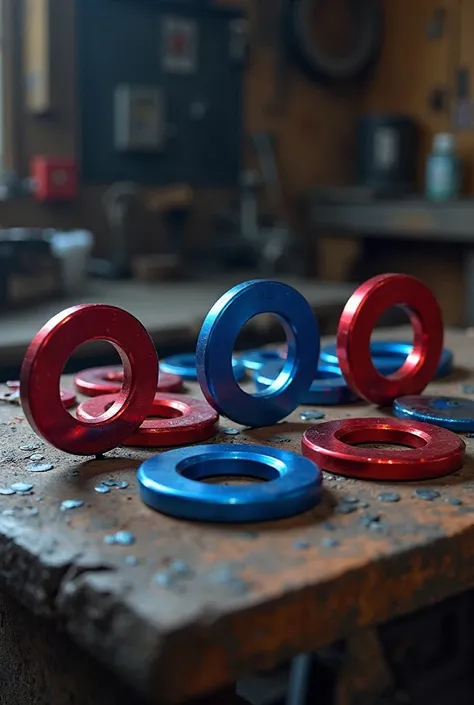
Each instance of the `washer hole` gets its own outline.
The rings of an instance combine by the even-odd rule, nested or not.
[[[245,350],[254,349],[259,349],[264,363],[269,362],[278,361],[278,357],[275,352],[283,343],[287,343],[287,325],[282,318],[272,313],[261,313],[248,320],[238,334],[233,347],[233,354],[238,359]],[[238,384],[245,392],[249,392],[249,384],[252,374],[250,373]],[[259,348],[263,345],[275,345],[275,348],[271,349]]]
[[[381,428],[362,428],[344,433],[336,434],[338,440],[348,445],[353,446],[385,450],[400,450],[415,449],[424,447],[427,443],[425,439],[415,434],[399,429]]]
[[[122,371],[119,378],[114,378],[104,375],[104,380],[123,381],[123,368],[122,360],[118,351],[114,345],[106,340],[92,340],[81,344],[74,350],[70,357],[66,360],[61,373],[61,376],[75,372],[102,365],[107,366],[118,366],[122,367]],[[107,346],[105,354],[101,353],[100,363],[98,365],[97,352],[97,343],[99,342]],[[75,408],[66,410],[75,419]],[[65,386],[71,388],[71,384]]]
[[[414,342],[414,332],[407,306],[398,305],[385,310],[376,323],[370,339],[371,347],[375,344],[379,344],[384,341],[377,337],[376,333],[377,329],[395,325],[399,325],[408,326],[409,330],[404,338],[404,342],[408,342],[412,350]],[[381,367],[381,373],[385,376],[397,372],[402,366],[408,356],[403,354],[386,350],[377,350],[376,353],[372,352],[372,362],[377,369]],[[391,361],[394,364],[387,367]]]
[[[178,464],[177,471],[187,479],[210,484],[216,484],[233,485],[262,483],[277,479],[280,475],[278,467],[283,465],[275,459],[271,459],[271,464],[264,463],[248,458],[234,457],[230,458],[226,455],[217,453],[210,455],[202,455],[187,459]]]

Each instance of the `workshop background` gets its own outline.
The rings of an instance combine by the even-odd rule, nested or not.
[[[310,0],[184,0],[180,3],[119,0],[2,0],[2,181],[0,209],[2,267],[5,274],[0,302],[6,316],[4,365],[17,366],[19,353],[53,308],[37,303],[62,296],[66,303],[104,298],[105,284],[87,282],[108,282],[111,304],[146,298],[166,283],[216,279],[242,281],[241,274],[287,277],[302,286],[328,332],[333,332],[341,308],[355,284],[378,272],[399,271],[419,275],[438,297],[448,326],[474,324],[473,263],[473,111],[470,74],[474,67],[471,31],[474,27],[474,6],[470,0],[383,0],[314,2]],[[204,299],[196,318],[207,313]],[[353,213],[364,213],[367,227]]]

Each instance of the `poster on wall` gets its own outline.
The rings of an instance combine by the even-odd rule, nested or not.
[[[162,19],[162,59],[163,69],[169,73],[180,74],[194,74],[197,70],[197,49],[198,33],[196,21],[190,19],[177,16],[164,16]]]

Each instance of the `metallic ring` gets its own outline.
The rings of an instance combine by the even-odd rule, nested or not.
[[[135,432],[121,443],[125,446],[152,447],[166,447],[197,443],[208,439],[217,434],[219,418],[213,408],[208,405],[206,401],[189,397],[185,395],[156,393],[148,416],[162,418],[147,418]],[[86,422],[94,421],[111,407],[117,398],[116,394],[91,398],[79,405],[76,416]]]
[[[118,366],[107,366],[85,369],[75,375],[74,383],[78,391],[86,396],[93,397],[108,394],[115,394],[119,393],[122,387],[123,379],[123,367]],[[162,393],[179,392],[182,390],[183,384],[182,378],[176,375],[165,373],[160,369],[159,372],[157,391]]]
[[[395,399],[393,406],[393,412],[396,417],[429,423],[448,429],[454,432],[474,432],[474,401],[469,399],[454,397],[445,397],[409,395]]]
[[[309,304],[303,296],[293,288],[283,283],[264,280],[255,280],[243,283],[231,289],[218,300],[206,317],[199,335],[196,349],[198,378],[203,394],[211,405],[222,415],[240,424],[253,427],[273,425],[289,414],[298,406],[300,398],[310,387],[318,361],[320,344],[318,323]],[[287,336],[288,356],[278,377],[266,391],[252,395],[243,391],[233,378],[231,364],[232,352],[237,335],[245,323],[255,316],[264,313],[272,313],[279,318]]]
[[[184,353],[171,356],[166,358],[160,362],[160,370],[169,374],[179,375],[182,379],[190,381],[197,381],[196,354],[192,353]],[[245,368],[241,360],[233,357],[232,360],[232,365],[234,376],[237,381],[241,381],[245,375]]]
[[[357,397],[348,386],[339,369],[332,366],[323,366],[319,365],[316,375],[309,389],[303,395],[299,402],[301,404],[332,405],[339,405],[359,401]],[[265,391],[273,383],[280,373],[283,363],[282,359],[278,362],[268,363],[255,373],[254,380],[255,388],[257,392]]]
[[[452,432],[430,424],[380,417],[382,418],[358,418],[325,422],[308,428],[302,438],[302,453],[325,470],[341,475],[353,478],[382,481],[407,481],[428,479],[443,476],[462,468],[465,450],[465,443]],[[364,448],[360,444],[395,444],[409,447],[405,450],[398,450],[371,448]]]
[[[339,322],[337,340],[337,353],[341,370],[348,384],[360,397],[379,405],[389,405],[396,397],[420,393],[435,376],[443,348],[443,322],[438,302],[430,290],[419,279],[403,274],[387,274],[374,277],[358,287],[345,306]],[[379,373],[372,362],[370,350],[370,337],[377,322],[383,312],[396,304],[405,306],[414,330],[414,344],[412,350],[399,370],[386,377]]]
[[[404,341],[379,341],[370,342],[370,350],[373,364],[379,373],[385,375],[389,375],[399,370],[402,365],[413,348],[412,342]],[[449,375],[453,372],[454,356],[452,351],[445,348],[442,352],[438,367],[436,374],[436,378],[441,378]],[[323,363],[333,365],[339,365],[337,354],[336,344],[330,344],[321,349],[320,359]]]
[[[158,377],[158,361],[154,345],[144,326],[133,316],[120,308],[103,304],[83,304],[62,311],[43,326],[34,338],[27,351],[22,365],[20,391],[23,408],[27,419],[35,431],[58,449],[76,455],[93,455],[102,453],[120,445],[137,429],[147,416],[152,404]],[[77,347],[90,340],[105,340],[111,343],[120,354],[124,370],[124,384],[113,406],[92,424],[72,417],[64,408],[59,392],[59,383],[65,363]]]
[[[322,491],[322,475],[318,467],[306,458],[290,452],[269,447],[244,444],[212,444],[198,447],[172,450],[149,458],[139,468],[137,477],[142,501],[157,511],[183,519],[226,523],[266,521],[280,519],[301,513],[313,507],[320,499]],[[201,481],[208,478],[224,476],[257,478],[266,482],[239,485],[205,484]]]
[[[239,358],[247,370],[254,371],[260,370],[265,365],[270,362],[279,361],[281,362],[281,355],[279,349],[263,348],[261,349],[250,350],[242,353]]]

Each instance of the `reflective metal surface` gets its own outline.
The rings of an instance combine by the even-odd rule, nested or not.
[[[433,425],[414,421],[410,422],[385,417],[375,418],[368,417],[340,420],[320,423],[307,429],[302,438],[302,452],[325,470],[338,474],[354,478],[383,481],[406,480],[420,480],[438,477],[454,472],[462,467],[466,445],[460,438],[450,431]],[[408,449],[396,449],[364,447],[360,444],[388,444],[408,446]]]
[[[276,362],[281,361],[281,354],[278,349],[262,348],[263,349],[258,349],[246,351],[240,354],[239,358],[242,362],[247,370],[255,371],[260,369],[265,365],[271,362]]]
[[[443,348],[443,323],[440,307],[432,292],[420,281],[414,277],[402,274],[385,274],[373,277],[358,287],[345,306],[339,322],[337,340],[337,353],[341,370],[349,386],[361,397],[380,406],[391,404],[395,398],[409,394],[419,394],[435,376]],[[400,369],[388,376],[382,376],[373,365],[370,350],[370,338],[373,330],[382,313],[395,305],[403,305],[408,313],[414,332],[414,346]]]
[[[299,455],[269,447],[241,444],[218,444],[168,451],[148,459],[139,468],[137,477],[141,499],[153,509],[183,519],[229,523],[238,522],[255,522],[279,519],[301,513],[313,507],[321,498],[322,474],[314,463]],[[221,484],[208,484],[201,481],[208,478],[243,476],[261,481],[250,484],[225,485]]]
[[[50,319],[35,336],[26,353],[22,367],[20,385],[21,399],[26,418],[35,431],[58,449],[77,455],[93,455],[103,453],[118,446],[137,429],[149,413],[156,389],[158,374],[158,361],[155,347],[147,331],[134,316],[114,306],[98,304],[85,304],[67,309]],[[124,370],[123,387],[111,408],[91,424],[75,418],[64,408],[59,389],[60,378],[65,364],[72,353],[82,344],[91,340],[106,340],[113,344],[120,355]]]
[[[160,361],[160,371],[180,376],[183,380],[195,381],[198,379],[196,365],[196,355],[193,353],[184,353],[171,356]],[[241,382],[245,375],[245,369],[242,360],[232,357],[232,365],[235,379]]]
[[[373,364],[379,373],[385,375],[390,375],[397,371],[403,364],[413,348],[412,343],[407,341],[372,341],[370,344],[370,350]],[[454,357],[452,351],[445,348],[443,350],[436,374],[436,378],[441,378],[447,376],[452,373],[453,369]],[[322,348],[320,356],[321,362],[338,366],[338,361],[336,344],[332,343]]]
[[[120,392],[123,381],[123,367],[119,365],[115,366],[105,366],[86,369],[76,374],[74,381],[76,387],[79,392],[87,396],[93,397],[108,394],[116,394]],[[183,385],[183,379],[177,375],[164,372],[160,369],[158,382],[157,391],[162,393],[181,392]]]
[[[395,399],[393,406],[393,412],[396,417],[434,424],[455,432],[474,432],[474,400],[464,398],[409,395]]]
[[[135,432],[121,443],[125,446],[154,447],[168,447],[201,442],[208,439],[217,434],[219,417],[213,408],[203,399],[195,399],[186,395],[157,393],[149,410],[149,416],[154,418],[147,418]],[[106,412],[116,399],[117,395],[111,394],[92,398],[80,404],[77,410],[77,417],[88,422],[93,421]]]
[[[200,332],[197,345],[197,365],[199,382],[206,399],[221,414],[240,424],[255,427],[275,424],[296,408],[303,393],[310,387],[318,361],[320,344],[318,323],[308,302],[297,290],[283,283],[264,280],[255,280],[243,283],[231,289],[219,299],[207,315]],[[263,313],[270,313],[279,317],[287,338],[288,353],[280,374],[271,386],[259,394],[251,395],[243,391],[233,378],[231,364],[232,353],[237,335],[245,323],[255,316]]]
[[[348,386],[339,369],[332,366],[322,366],[320,364],[313,381],[309,389],[304,393],[299,401],[300,404],[333,405],[345,404],[360,400]],[[257,392],[265,391],[275,380],[278,376],[283,366],[283,362],[280,358],[279,362],[268,363],[255,373],[254,380],[255,388]]]

